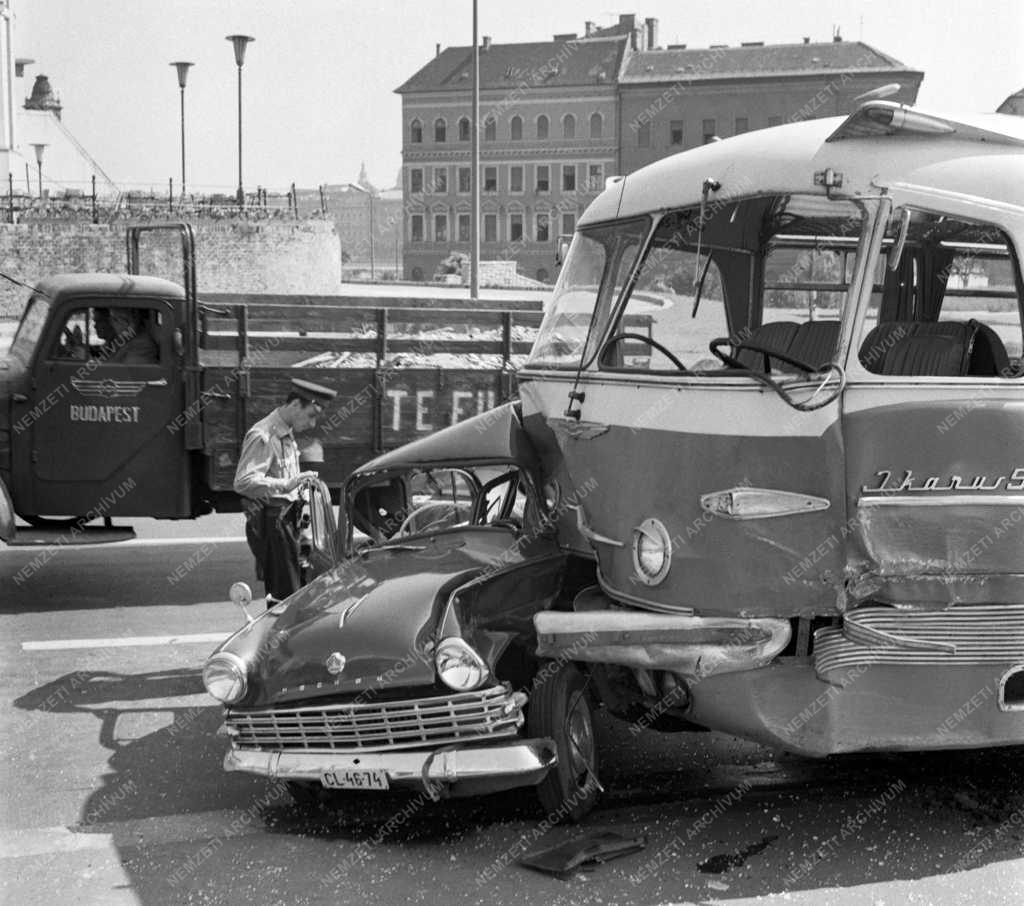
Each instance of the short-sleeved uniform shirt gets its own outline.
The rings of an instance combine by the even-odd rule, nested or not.
[[[290,503],[298,498],[299,488],[284,491],[289,482],[300,473],[298,448],[292,431],[276,409],[267,416],[254,424],[245,435],[234,480],[234,491],[245,497],[267,503]]]

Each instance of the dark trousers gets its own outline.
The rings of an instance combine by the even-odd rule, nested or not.
[[[249,546],[257,562],[257,574],[264,582],[267,594],[280,601],[302,586],[299,563],[299,532],[298,523],[299,505],[295,504],[288,506],[265,505],[257,508],[249,513],[246,524],[246,535]]]

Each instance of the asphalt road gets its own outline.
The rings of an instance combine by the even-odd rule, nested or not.
[[[20,906],[60,904],[166,904],[585,903],[1010,904],[1024,903],[1024,751],[857,757],[812,761],[783,756],[716,734],[632,734],[622,723],[603,717],[599,725],[605,795],[600,806],[582,825],[547,828],[529,790],[476,799],[433,803],[392,794],[343,795],[319,811],[302,810],[274,783],[222,772],[219,710],[202,691],[200,671],[204,657],[241,619],[224,597],[231,581],[253,576],[236,517],[212,517],[193,523],[138,525],[140,540],[116,546],[0,549],[0,737],[4,807],[0,819],[0,902]],[[515,862],[520,854],[603,831],[646,836],[645,850],[561,880],[525,868]]]

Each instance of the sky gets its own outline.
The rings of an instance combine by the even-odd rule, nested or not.
[[[293,182],[300,187],[355,181],[364,162],[371,181],[382,189],[394,185],[401,162],[401,103],[393,90],[433,57],[436,46],[469,45],[472,34],[472,0],[382,0],[376,4],[333,0],[15,0],[15,56],[36,60],[18,84],[26,97],[37,74],[46,74],[64,105],[63,123],[122,190],[166,189],[168,177],[181,181],[179,88],[172,60],[194,61],[185,92],[187,181],[191,192],[231,192],[237,184],[237,71],[227,34],[253,35],[243,67],[243,178],[247,189],[259,184],[281,192]],[[660,44],[687,43],[690,48],[761,40],[772,44],[830,40],[836,26],[846,40],[862,40],[925,74],[917,106],[943,110],[990,111],[1024,85],[1024,0],[772,0],[647,0],[641,8],[616,8],[606,1],[479,0],[479,31],[499,43],[549,40],[554,33],[582,32],[586,19],[607,27],[625,12],[659,19]]]

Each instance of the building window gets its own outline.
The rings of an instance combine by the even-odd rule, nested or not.
[[[564,139],[575,139],[576,123],[575,117],[571,114],[566,114],[562,120],[562,130]]]
[[[434,130],[434,136],[435,142],[440,143],[446,142],[446,121],[442,118],[435,119]]]
[[[467,167],[458,167],[458,188],[457,190],[459,194],[468,194],[472,192],[471,181],[471,168]]]
[[[563,213],[561,220],[561,233],[564,235],[571,235],[575,229],[575,215],[571,213]]]
[[[509,213],[509,240],[512,242],[523,241],[523,213]]]
[[[536,170],[536,193],[548,193],[550,190],[550,169],[548,165],[537,165]]]
[[[496,193],[498,190],[498,184],[497,167],[493,166],[488,166],[483,168],[483,184],[482,191],[486,193]]]
[[[716,123],[715,119],[704,119],[702,125],[703,143],[706,144],[712,141],[716,135]]]
[[[447,194],[448,190],[447,178],[448,172],[447,167],[439,167],[434,169],[434,176],[433,191],[437,194]]]
[[[671,120],[669,127],[669,142],[670,146],[682,147],[683,143],[683,121],[679,120]]]
[[[733,134],[739,135],[747,132],[749,128],[748,122],[748,118],[744,117],[737,117],[735,121],[735,133]]]
[[[520,194],[524,191],[523,184],[523,167],[518,165],[510,166],[509,177],[510,184],[509,189],[510,193]]]
[[[550,217],[548,213],[537,213],[535,223],[536,225],[535,234],[537,242],[547,242],[550,238]]]
[[[769,128],[781,125],[782,124],[782,120],[781,116],[768,116],[768,126]]]
[[[590,116],[590,138],[594,139],[598,139],[602,137],[603,127],[603,117],[600,113],[596,112]]]
[[[410,124],[410,143],[422,143],[423,139],[422,122],[415,118]]]
[[[536,122],[536,131],[538,139],[547,139],[549,136],[549,120],[547,116],[542,114],[543,115],[538,116]]]
[[[423,215],[419,214],[413,214],[410,218],[410,240],[413,242],[422,242],[424,238],[424,222]]]
[[[458,127],[458,131],[459,141],[470,141],[471,137],[470,130],[470,120],[466,117],[459,118]]]
[[[441,213],[434,214],[434,241],[441,243],[448,241],[448,219],[447,214]]]
[[[651,146],[651,126],[650,122],[646,122],[640,124],[637,130],[637,146],[643,148],[647,148]]]
[[[497,214],[493,213],[485,213],[483,216],[483,241],[489,243],[495,243],[498,241],[497,232]]]
[[[458,242],[471,242],[471,219],[470,214],[466,213],[457,214]]]
[[[563,192],[575,191],[576,187],[576,168],[574,164],[562,165],[562,175],[561,186]]]
[[[603,164],[589,164],[587,170],[587,191],[600,191],[603,187]]]
[[[511,118],[510,123],[510,136],[511,140],[522,140],[522,118],[517,115]]]
[[[496,120],[489,115],[485,121],[484,134],[484,141],[496,141]]]
[[[423,170],[418,168],[410,170],[410,192],[414,194],[422,193],[423,189]]]

